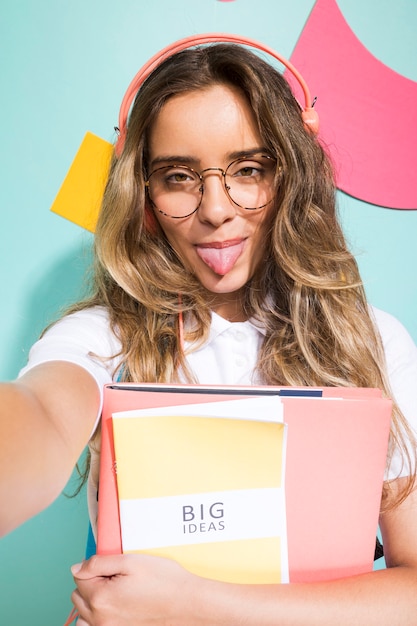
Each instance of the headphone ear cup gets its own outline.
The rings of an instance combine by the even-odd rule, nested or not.
[[[314,135],[317,135],[319,131],[319,118],[318,113],[312,107],[308,107],[303,110],[301,114],[304,125],[307,130]]]
[[[126,133],[124,133],[123,136],[119,134],[114,146],[115,153],[117,157],[120,157],[123,151],[125,138]]]

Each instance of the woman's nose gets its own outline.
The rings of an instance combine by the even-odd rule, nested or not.
[[[217,226],[228,220],[232,219],[236,214],[236,208],[226,192],[222,171],[213,169],[213,171],[205,171],[204,178],[202,183],[203,187],[203,193],[200,205],[198,211],[198,216],[201,221],[208,222]]]

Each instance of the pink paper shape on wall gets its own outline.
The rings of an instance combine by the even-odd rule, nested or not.
[[[317,0],[293,53],[290,59],[306,80],[313,95],[318,97],[316,107],[320,117],[320,140],[327,146],[335,164],[338,187],[345,192],[366,202],[385,207],[401,209],[417,209],[417,186],[416,181],[417,159],[417,83],[397,73],[378,60],[358,39],[345,20],[335,0]],[[286,76],[302,103],[302,98],[298,88],[287,71]]]

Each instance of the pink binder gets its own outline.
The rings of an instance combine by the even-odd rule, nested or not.
[[[254,397],[260,394],[279,393],[284,404],[284,421],[288,424],[286,470],[286,504],[290,582],[303,582],[328,580],[372,571],[375,544],[390,425],[392,402],[375,389],[345,388],[300,389],[268,387],[222,387],[189,385],[133,384],[118,384],[107,385],[104,394],[100,472],[97,550],[99,554],[114,554],[122,552],[113,447],[112,414],[121,411],[144,408],[217,401],[233,400],[237,397]]]

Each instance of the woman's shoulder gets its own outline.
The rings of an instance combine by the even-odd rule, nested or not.
[[[103,369],[109,372],[114,369],[115,364],[114,357],[120,353],[120,342],[111,327],[108,312],[104,307],[96,306],[75,311],[65,315],[47,329],[39,340],[31,347],[26,367],[21,371],[20,375],[32,367],[41,363],[54,360],[69,361],[80,365],[89,370]]]
[[[387,360],[389,365],[394,365],[400,360],[409,360],[410,362],[417,363],[417,347],[410,334],[401,321],[391,314],[378,308],[371,306],[371,314],[379,331],[384,348]]]
[[[71,322],[79,324],[84,324],[97,323],[101,326],[109,326],[109,313],[106,307],[97,305],[73,310],[63,315],[54,325],[63,324],[61,323]]]
[[[93,323],[108,324],[109,322],[109,314],[106,307],[97,305],[78,309],[75,309],[68,313],[63,315],[59,320],[54,323],[51,327],[52,328],[57,325],[68,322],[68,321],[78,323],[87,324],[93,322]]]
[[[64,315],[57,321],[50,325],[41,338],[50,339],[60,337],[62,341],[66,338],[77,343],[83,342],[99,344],[112,344],[117,340],[111,328],[109,316],[107,309],[101,306],[94,306],[83,309],[76,310]]]
[[[395,316],[373,307],[372,313],[380,333],[385,353],[388,377],[393,395],[409,424],[417,435],[417,404],[415,400],[415,387],[417,379],[417,347],[409,333],[402,323]]]

